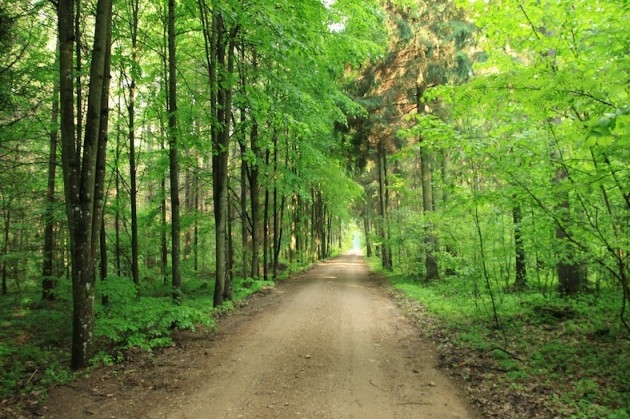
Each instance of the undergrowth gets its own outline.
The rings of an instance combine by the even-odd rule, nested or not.
[[[155,348],[173,345],[172,335],[175,330],[215,329],[215,316],[233,308],[232,300],[217,309],[213,308],[214,281],[188,279],[183,285],[180,305],[174,304],[172,298],[172,287],[159,281],[148,282],[137,288],[128,277],[109,277],[106,281],[98,282],[95,310],[95,339],[98,352],[93,361],[94,366],[113,363],[123,360],[125,349],[134,347],[149,351]],[[71,341],[71,292],[69,281],[60,281],[55,290],[57,299],[53,302],[41,301],[40,291],[34,287],[0,298],[0,404],[17,403],[31,403],[41,398],[50,385],[67,383],[76,376],[69,368],[69,349]],[[264,287],[272,287],[274,282],[248,278],[233,280],[233,302],[242,300]],[[108,304],[102,303],[105,295]]]
[[[619,320],[620,298],[619,290],[607,289],[573,298],[565,298],[555,295],[544,296],[535,290],[512,292],[502,289],[494,289],[499,321],[499,328],[493,320],[489,296],[471,284],[454,277],[426,284],[390,273],[390,278],[395,287],[409,297],[420,302],[439,325],[432,333],[437,336],[443,350],[452,345],[455,351],[460,351],[464,360],[446,357],[444,366],[458,372],[465,381],[480,380],[473,385],[484,385],[492,392],[497,393],[497,400],[525,400],[540,407],[541,417],[628,419],[630,415],[630,341],[628,333]]]

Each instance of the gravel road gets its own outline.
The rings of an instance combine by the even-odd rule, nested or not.
[[[477,417],[468,406],[461,392],[436,366],[435,353],[398,309],[377,276],[370,276],[361,255],[348,254],[320,264],[307,272],[291,278],[265,296],[257,298],[247,307],[239,309],[221,324],[218,335],[194,336],[150,361],[139,360],[116,373],[102,372],[70,386],[53,390],[40,414],[47,418],[137,419],[284,418],[357,418],[472,419]]]

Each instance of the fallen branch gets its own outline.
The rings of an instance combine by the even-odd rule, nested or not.
[[[490,352],[494,350],[497,350],[506,354],[513,359],[523,362],[522,359],[510,352],[500,347],[494,347],[490,349],[486,352]]]

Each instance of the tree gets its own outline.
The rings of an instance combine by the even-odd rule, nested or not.
[[[177,115],[177,68],[175,26],[176,17],[175,0],[168,0],[168,116],[169,160],[169,171],[171,206],[171,259],[173,299],[179,301],[181,292],[180,243],[180,213],[179,190],[178,134]]]
[[[437,237],[433,230],[434,192],[435,155],[439,147],[434,144],[427,145],[420,130],[416,131],[416,139],[406,136],[407,146],[397,134],[400,128],[409,128],[408,117],[414,114],[442,114],[443,110],[440,102],[424,95],[428,87],[446,84],[459,84],[468,79],[472,62],[469,55],[473,39],[473,26],[467,22],[462,11],[449,1],[442,1],[432,4],[410,4],[406,2],[389,2],[385,8],[389,38],[389,49],[384,59],[374,61],[363,67],[354,83],[353,94],[357,101],[367,109],[370,116],[357,118],[353,121],[353,154],[361,157],[365,163],[366,154],[376,160],[376,176],[379,187],[379,213],[385,226],[379,227],[383,251],[381,255],[383,267],[392,266],[390,228],[387,213],[390,209],[384,202],[396,200],[392,191],[385,187],[382,178],[384,153],[391,155],[403,149],[419,148],[419,172],[412,175],[421,179],[421,196],[415,197],[421,201],[425,227],[422,233],[424,242],[416,257],[423,260],[425,280],[432,280],[439,276],[437,256],[439,252]],[[358,152],[367,141],[367,150]],[[377,151],[370,156],[369,148]],[[390,177],[397,175],[390,172]]]
[[[97,4],[94,37],[91,59],[87,112],[83,147],[78,149],[75,136],[75,122],[73,70],[73,53],[75,29],[75,5],[73,0],[60,0],[58,4],[58,21],[60,76],[60,104],[63,178],[71,248],[73,301],[72,367],[76,369],[87,366],[94,350],[94,304],[96,269],[96,257],[102,223],[104,172],[104,160],[106,148],[106,137],[102,136],[100,128],[102,114],[107,112],[107,97],[103,97],[110,77],[106,72],[110,55],[112,4],[111,0],[99,0]]]

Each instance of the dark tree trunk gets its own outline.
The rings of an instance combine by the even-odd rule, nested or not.
[[[249,175],[249,181],[251,208],[252,247],[251,277],[256,278],[260,277],[260,263],[259,258],[260,242],[260,198],[259,175],[259,164],[256,162],[250,166]],[[251,131],[251,148],[256,158],[260,158],[261,152],[258,142],[258,124],[254,120]]]
[[[513,208],[514,237],[515,243],[515,283],[514,285],[516,289],[524,289],[527,283],[526,262],[526,257],[522,232],[522,214],[520,205],[516,204]]]
[[[240,141],[241,159],[240,182],[240,198],[239,202],[240,206],[241,228],[241,244],[242,248],[241,273],[242,278],[247,278],[250,272],[249,267],[249,254],[248,250],[249,246],[248,239],[249,241],[248,226],[249,224],[247,202],[247,187],[248,171],[245,159],[246,148],[244,143],[245,139],[245,134],[243,131]],[[243,111],[241,109],[241,115],[243,115]],[[246,121],[242,120],[243,124]]]
[[[160,222],[161,226],[160,233],[160,251],[161,271],[163,278],[163,283],[168,284],[168,254],[167,215],[167,202],[166,198],[167,194],[166,189],[166,174],[163,172],[160,181]],[[164,146],[162,143],[162,148],[164,151]]]
[[[71,251],[73,302],[73,330],[71,360],[71,368],[76,369],[87,366],[94,350],[93,330],[94,326],[94,302],[96,271],[96,258],[102,222],[103,190],[105,167],[106,136],[102,132],[101,122],[107,111],[107,91],[109,80],[108,74],[111,32],[112,0],[99,0],[96,9],[94,44],[92,54],[84,143],[82,150],[76,145],[72,66],[74,26],[74,2],[70,0],[60,0],[58,4],[58,18],[60,58],[60,85],[62,160]]]
[[[195,272],[199,272],[199,228],[198,217],[196,216],[195,217],[193,228],[193,259],[194,263],[193,267]],[[196,215],[201,208],[199,206],[200,204],[200,189],[199,191],[200,183],[200,167],[195,167],[193,177],[193,192],[194,190],[193,207]]]
[[[45,218],[43,260],[42,283],[42,299],[50,301],[55,300],[54,289],[55,274],[54,271],[54,252],[55,248],[54,233],[55,177],[56,179],[57,154],[59,111],[59,85],[56,80],[53,91],[53,96],[51,122],[50,143],[48,166],[48,177],[46,197],[46,207]]]
[[[218,87],[216,113],[219,125],[213,126],[213,185],[216,246],[216,276],[213,305],[218,306],[223,304],[224,298],[225,281],[228,273],[228,257],[225,239],[227,234],[228,212],[228,168],[230,131],[232,112],[232,95],[231,76],[234,72],[235,35],[238,29],[234,29],[228,33],[220,14],[216,13],[213,16],[213,26],[216,32],[216,41],[213,49],[216,53],[216,74],[211,75],[217,82]]]
[[[175,29],[175,0],[169,0],[168,6],[168,89],[169,163],[170,195],[171,199],[171,262],[173,297],[174,301],[178,301],[181,297],[180,236],[180,211],[179,188],[178,136],[177,127],[177,75]]]
[[[432,155],[422,146],[420,150],[423,205],[423,212],[428,216],[433,212],[433,196],[432,173],[431,164],[432,166]],[[433,230],[432,223],[427,219],[425,233],[425,270],[426,268],[425,279],[429,281],[439,278],[437,260],[435,253],[437,245],[437,241]]]
[[[128,113],[129,147],[130,194],[131,224],[131,276],[134,283],[139,285],[139,256],[137,202],[137,178],[135,143],[135,111],[136,89],[135,69],[133,67],[130,72]],[[139,0],[131,0],[132,21],[130,22],[131,30],[131,54],[132,66],[137,65],[137,49]]]
[[[387,188],[386,175],[386,152],[383,143],[379,142],[377,149],[377,157],[378,175],[379,191],[378,195],[379,213],[381,217],[379,225],[379,235],[381,238],[380,254],[382,267],[387,270],[391,270],[393,266],[391,259],[391,253],[389,248],[388,231],[389,227],[388,222]]]
[[[269,278],[268,279],[269,258],[269,224],[269,188],[265,187],[264,207],[263,220],[263,277],[266,282]],[[266,150],[265,161],[266,167],[269,167],[270,153],[269,149]]]
[[[579,293],[582,289],[586,279],[586,272],[581,262],[577,258],[577,253],[575,248],[570,242],[567,234],[566,227],[570,222],[570,206],[568,192],[562,191],[560,194],[560,202],[556,209],[557,216],[560,222],[556,228],[556,237],[559,241],[563,250],[563,253],[557,263],[557,272],[559,283],[559,292],[564,295],[571,296]],[[562,183],[568,179],[568,173],[566,168],[562,167],[557,169],[554,183],[562,189]]]
[[[366,212],[363,219],[364,223],[364,230],[366,245],[366,254],[368,258],[373,256],[372,255],[373,253],[372,249],[372,245],[370,235],[371,231],[369,214],[366,209]]]
[[[452,168],[450,152],[447,150],[442,150],[442,203],[443,207],[447,206],[450,199],[452,187],[453,187],[452,174]],[[450,255],[452,260],[456,257],[457,253],[452,243],[447,242],[445,246],[446,253]],[[446,266],[445,271],[446,275],[451,276],[456,275],[455,269],[451,266]]]
[[[2,265],[0,270],[2,278],[2,295],[8,295],[8,287],[7,283],[8,275],[7,258],[9,251],[10,228],[11,222],[11,215],[10,208],[7,206],[4,211],[4,229],[3,234],[2,259]]]

